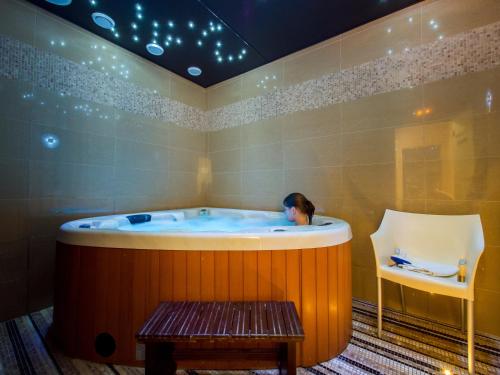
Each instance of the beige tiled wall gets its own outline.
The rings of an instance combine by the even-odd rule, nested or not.
[[[52,300],[55,245],[55,238],[59,224],[73,219],[122,212],[132,212],[201,205],[205,203],[205,186],[207,179],[206,134],[101,105],[41,89],[21,81],[0,79],[0,249],[0,320],[12,317],[50,305]],[[1,0],[0,5],[0,33],[79,63],[92,60],[95,69],[123,64],[130,73],[129,81],[191,106],[205,109],[205,90],[126,51],[25,2],[10,0]],[[53,149],[45,148],[41,138],[47,133],[59,137],[59,146]],[[22,99],[28,93],[34,94],[32,98]]]
[[[500,115],[497,97],[500,93],[500,68],[406,89],[367,97],[324,108],[300,112],[266,121],[209,133],[209,157],[213,164],[213,182],[208,194],[208,203],[215,206],[239,207],[261,209],[280,209],[283,196],[294,191],[304,192],[315,204],[318,212],[347,219],[353,230],[353,293],[355,297],[376,302],[375,264],[369,235],[377,229],[386,208],[428,213],[449,214],[480,213],[484,225],[486,249],[480,262],[476,282],[476,298],[477,330],[500,336],[500,323],[497,312],[500,308],[500,130]],[[238,77],[208,90],[209,109],[265,93],[265,88],[256,86],[265,76],[277,78],[267,88],[286,86],[370,61],[377,58],[409,48],[500,20],[500,2],[493,0],[439,0],[424,2]],[[459,324],[460,306],[458,300],[407,289],[406,296],[408,312],[453,324]],[[399,287],[386,282],[384,292],[385,305],[400,310]],[[494,96],[492,107],[487,107],[485,99],[488,89]],[[416,116],[417,110],[429,107],[430,114]],[[438,24],[437,30],[432,27],[431,21]]]
[[[497,96],[500,91],[500,68],[306,111],[210,133],[192,131],[108,107],[50,93],[18,81],[0,79],[0,203],[4,214],[0,219],[0,300],[13,302],[1,305],[0,319],[45,306],[51,302],[55,234],[58,225],[70,219],[110,213],[200,205],[280,210],[283,197],[291,191],[303,191],[315,204],[318,212],[346,219],[353,228],[353,295],[364,300],[376,301],[374,257],[368,235],[377,229],[385,208],[440,214],[480,213],[485,231],[486,249],[480,263],[476,286],[477,329],[500,336],[500,322],[497,316],[500,307],[500,119]],[[130,69],[130,81],[195,107],[211,109],[344,69],[393,53],[500,20],[500,2],[493,0],[445,0],[427,1],[227,81],[204,90],[28,4],[9,0],[0,2],[0,32],[77,62],[98,58],[89,47],[95,43],[108,47],[100,56],[106,60],[114,55]],[[408,312],[458,325],[460,311],[458,301],[413,290],[406,290]],[[386,283],[384,291],[385,306],[401,309],[397,285]],[[40,136],[49,132],[61,138],[59,147],[50,151],[41,145]],[[91,118],[73,107],[86,105],[107,115],[108,119]],[[53,47],[49,41],[62,35],[69,48]],[[484,104],[487,89],[495,95],[491,109]],[[416,116],[416,110],[430,108],[428,115]],[[33,92],[33,100],[22,100],[23,94]]]

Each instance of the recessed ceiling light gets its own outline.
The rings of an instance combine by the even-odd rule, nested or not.
[[[103,28],[109,30],[115,27],[115,21],[109,16],[103,13],[98,12],[94,12],[93,14],[92,12],[92,18],[94,22],[94,23]]]
[[[192,76],[199,76],[202,72],[202,70],[200,68],[195,66],[190,66],[192,67],[188,67],[187,72]]]
[[[174,26],[174,22],[172,21],[168,21],[168,26],[171,28],[175,27]]]
[[[64,6],[70,5],[72,2],[72,0],[46,0],[47,2],[55,5]]]
[[[188,23],[188,27],[192,29],[195,27],[193,26],[195,26],[193,21],[189,21]]]
[[[204,43],[200,40],[197,41],[198,46],[202,46],[203,44]]]
[[[162,55],[164,53],[164,49],[159,44],[155,43],[150,43],[146,45],[146,48],[149,53],[153,55],[158,56]]]

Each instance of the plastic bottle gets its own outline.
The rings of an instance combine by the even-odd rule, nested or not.
[[[466,282],[466,262],[465,258],[461,258],[459,261],[458,266],[457,281],[462,283]]]

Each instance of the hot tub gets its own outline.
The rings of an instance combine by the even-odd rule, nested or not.
[[[343,220],[316,215],[311,226],[296,226],[286,220],[283,213],[275,212],[209,208],[205,207],[122,215],[104,216],[68,222],[61,226],[57,242],[56,289],[54,308],[54,334],[62,350],[69,356],[100,362],[133,365],[142,365],[143,348],[135,343],[134,334],[160,301],[197,300],[239,301],[248,300],[292,300],[295,304],[305,330],[305,340],[297,349],[297,365],[308,366],[328,360],[344,350],[351,336],[351,283],[350,226]],[[259,364],[233,361],[197,363],[195,368],[260,368],[275,367],[274,358]],[[187,360],[179,360],[179,366],[188,368],[194,366]]]

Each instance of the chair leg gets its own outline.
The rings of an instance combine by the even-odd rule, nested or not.
[[[461,328],[462,334],[465,334],[466,330],[466,320],[465,322],[466,317],[465,310],[465,306],[466,300],[464,299],[460,299],[461,307]]]
[[[406,307],[404,291],[404,286],[401,284],[399,284],[400,288],[400,293],[401,301],[402,311],[405,315],[406,313]]]
[[[468,371],[471,375],[475,374],[475,365],[474,342],[474,308],[473,301],[467,299],[467,332],[468,354]]]
[[[377,279],[378,299],[378,310],[377,314],[378,328],[378,337],[381,338],[382,336],[382,284],[381,279],[379,276]]]

